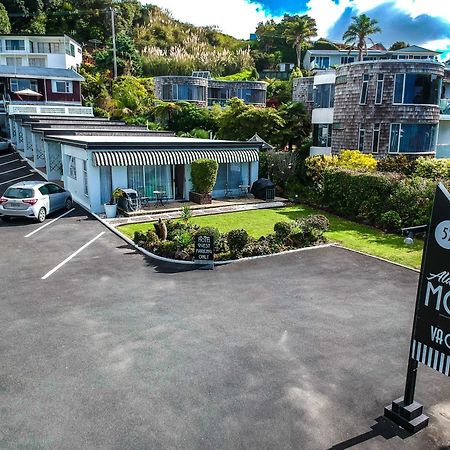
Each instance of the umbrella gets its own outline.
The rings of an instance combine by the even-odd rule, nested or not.
[[[26,89],[25,89],[13,92],[15,94],[21,96],[31,96],[40,97],[43,95],[41,94],[28,88]]]

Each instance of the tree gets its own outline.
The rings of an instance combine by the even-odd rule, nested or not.
[[[256,133],[266,140],[270,141],[275,134],[285,125],[285,122],[279,114],[274,108],[258,108],[251,105],[246,105],[241,99],[233,98],[225,109],[220,119],[218,135],[221,139],[246,140],[252,137]]]
[[[187,105],[187,102],[171,102],[160,101],[154,106],[153,106],[152,110],[156,117],[166,123],[169,129],[173,129],[173,118],[175,113],[179,111],[185,106]]]
[[[389,51],[393,51],[402,49],[410,46],[410,44],[406,42],[402,41],[396,41],[389,47]]]
[[[216,117],[214,117],[212,110],[209,108],[200,107],[192,103],[187,104],[174,114],[172,124],[172,130],[178,133],[179,132],[189,133],[195,129],[201,129],[216,132],[218,128],[218,121]]]
[[[276,137],[276,141],[279,143],[280,147],[288,146],[289,150],[292,151],[294,146],[300,148],[306,138],[310,135],[311,125],[311,120],[310,115],[303,104],[298,102],[293,102],[291,101],[281,106],[278,111],[279,114],[285,123],[284,127],[279,131]]]
[[[1,2],[0,4],[0,33],[3,34],[7,34],[11,32],[11,26],[9,18],[6,10],[3,4]]]
[[[314,19],[307,15],[295,16],[286,22],[283,34],[287,43],[291,44],[295,48],[297,57],[297,67],[301,68],[301,57],[302,45],[313,37],[317,35],[317,27],[315,19]]]
[[[358,61],[362,61],[362,57],[363,53],[367,54],[367,39],[374,45],[373,40],[369,36],[369,35],[381,32],[381,28],[377,25],[378,21],[374,19],[370,19],[367,15],[361,13],[361,15],[352,17],[353,22],[350,25],[347,30],[343,35],[344,43],[352,48],[356,46],[358,53]]]
[[[116,105],[118,110],[128,110],[135,114],[144,113],[148,110],[153,99],[151,92],[147,90],[145,85],[138,78],[131,76],[122,76],[113,83],[113,92],[112,97]]]

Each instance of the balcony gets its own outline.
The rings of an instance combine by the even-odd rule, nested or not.
[[[73,116],[93,116],[93,108],[76,105],[72,106],[58,105],[27,104],[28,105],[18,104],[8,104],[7,109],[9,115],[43,115],[66,116],[66,115]]]

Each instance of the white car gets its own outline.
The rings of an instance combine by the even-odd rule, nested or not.
[[[48,214],[60,209],[64,209],[68,210],[72,208],[72,198],[70,193],[55,183],[38,181],[29,181],[27,182],[20,182],[13,185],[8,188],[0,199],[0,219],[7,221],[14,217],[22,217],[36,219],[40,222],[43,222]]]

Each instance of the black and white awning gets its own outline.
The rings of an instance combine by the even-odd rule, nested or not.
[[[259,160],[259,154],[258,150],[252,149],[240,149],[238,150],[172,150],[161,151],[157,150],[145,151],[111,151],[93,152],[93,161],[95,166],[131,166],[162,165],[189,164],[196,160],[204,158],[215,160],[220,163],[250,162]]]

